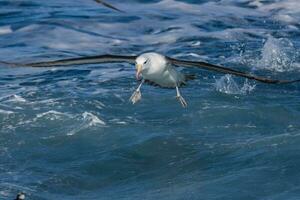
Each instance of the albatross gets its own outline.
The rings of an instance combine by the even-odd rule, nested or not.
[[[176,98],[183,107],[187,107],[187,102],[182,96],[179,88],[187,83],[188,80],[193,79],[190,75],[187,75],[176,69],[176,67],[194,67],[226,74],[230,74],[269,84],[284,84],[300,82],[300,79],[296,80],[280,80],[267,78],[254,75],[233,69],[200,61],[192,61],[173,58],[154,52],[150,52],[148,53],[144,53],[138,56],[124,55],[112,55],[108,54],[102,55],[81,57],[51,61],[40,62],[23,64],[17,63],[0,62],[0,63],[12,66],[43,67],[65,66],[72,65],[78,65],[87,64],[125,62],[135,64],[136,71],[135,75],[137,80],[141,81],[129,99],[134,104],[138,102],[141,98],[141,88],[144,83],[154,84],[164,88],[174,88],[176,91]]]

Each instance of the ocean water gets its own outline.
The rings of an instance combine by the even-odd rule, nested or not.
[[[280,85],[269,85],[232,76],[196,69],[183,69],[184,73],[194,74],[198,77],[180,90],[188,103],[188,109],[182,108],[175,98],[175,91],[146,85],[142,87],[142,101],[133,106],[128,100],[137,85],[134,66],[124,63],[114,63],[40,69],[0,66],[0,200],[13,199],[17,193],[24,191],[28,200],[53,200],[96,199],[111,200],[124,199],[137,200],[141,199],[250,200],[300,200],[300,84]],[[300,5],[298,0],[218,0],[214,1],[196,0],[106,0],[125,12],[121,13],[104,7],[91,0],[75,0],[71,1],[53,0],[49,1],[33,0],[0,0],[0,60],[14,62],[33,62],[89,55],[108,54],[140,54],[144,52],[155,51],[172,57],[206,61],[263,76],[291,80],[300,78]]]

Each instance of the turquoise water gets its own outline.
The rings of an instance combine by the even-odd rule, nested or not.
[[[46,69],[0,67],[0,199],[13,199],[20,190],[26,193],[26,198],[35,200],[72,199],[157,199],[250,200],[257,199],[266,200],[299,199],[300,193],[300,101],[300,84],[268,85],[231,76],[195,69],[184,69],[185,73],[196,74],[197,78],[180,90],[188,103],[188,109],[182,108],[175,98],[175,90],[148,86],[142,88],[142,101],[133,106],[127,101],[137,85],[134,66],[124,63],[113,63]],[[271,1],[247,0],[235,1],[231,0],[221,1],[162,0],[150,1],[132,0],[128,1],[106,0],[125,12],[125,14],[110,10],[90,0],[58,1],[41,1],[35,0],[19,1],[1,0],[0,5],[0,60],[14,62],[32,62],[98,54],[137,54],[154,51],[173,57],[210,62],[268,77],[287,79],[300,79],[299,39],[300,29],[300,14],[297,0]]]

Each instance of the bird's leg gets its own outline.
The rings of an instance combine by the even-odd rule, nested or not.
[[[186,108],[187,106],[187,104],[183,97],[181,96],[178,86],[176,86],[176,93],[177,93],[176,97],[183,107]]]
[[[144,79],[143,79],[136,90],[134,92],[130,98],[129,101],[130,101],[134,104],[140,100],[141,98],[141,94],[140,89],[143,83],[144,83]]]

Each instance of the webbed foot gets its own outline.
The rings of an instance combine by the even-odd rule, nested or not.
[[[187,107],[187,103],[184,98],[180,95],[181,96],[176,96],[176,98],[181,104],[183,108],[186,108]]]
[[[133,102],[131,103],[133,104],[137,103],[140,99],[141,101],[141,94],[140,90],[135,90],[135,91],[130,98],[129,101]]]

